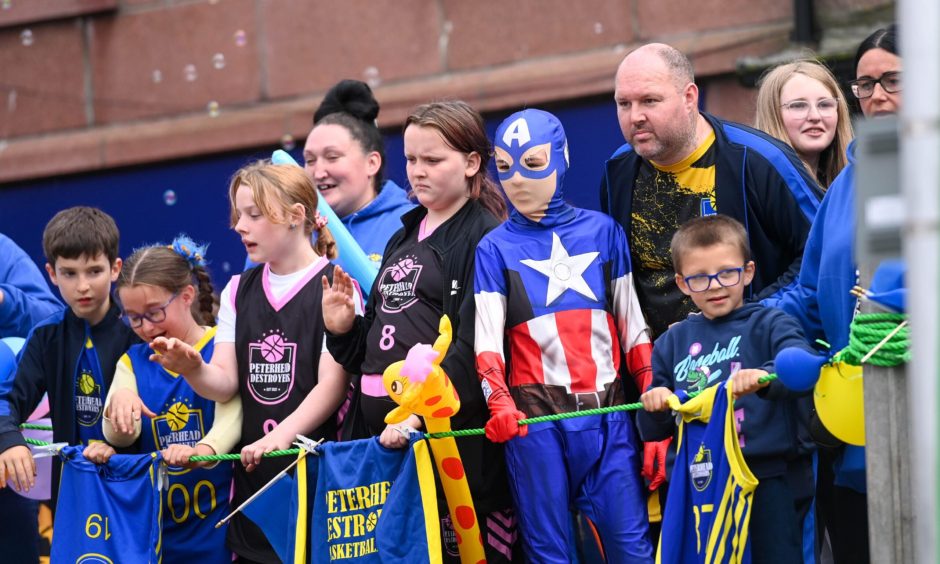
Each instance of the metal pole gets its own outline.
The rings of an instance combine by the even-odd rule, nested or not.
[[[901,113],[901,184],[907,215],[904,227],[904,253],[908,266],[907,285],[909,289],[908,309],[911,323],[912,353],[909,382],[911,446],[910,451],[914,513],[914,537],[916,562],[933,564],[938,561],[937,539],[940,535],[938,527],[938,431],[938,318],[940,314],[938,264],[940,249],[938,242],[938,226],[940,201],[940,3],[935,0],[901,0],[898,7],[904,74],[903,106]]]
[[[911,412],[907,390],[908,375],[906,366],[885,368],[866,364],[864,371],[866,466],[870,562],[877,563],[905,564],[914,562],[912,525],[914,521],[911,482]],[[856,256],[861,276],[861,286],[868,287],[876,268],[885,259],[896,259],[902,253],[902,233],[905,215],[903,201],[898,188],[899,168],[898,120],[894,119],[873,119],[858,123],[857,160],[857,219]],[[865,311],[872,311],[871,306],[866,304]]]

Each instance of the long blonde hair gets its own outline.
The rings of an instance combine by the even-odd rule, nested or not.
[[[298,203],[304,207],[303,232],[309,238],[315,231],[317,235],[315,247],[316,253],[331,259],[336,258],[337,254],[336,244],[329,230],[325,225],[318,228],[316,219],[318,198],[315,187],[302,168],[294,165],[276,165],[266,161],[259,161],[240,168],[233,176],[229,188],[230,208],[230,220],[233,228],[238,220],[235,202],[235,198],[238,188],[243,185],[250,188],[254,202],[266,219],[272,223],[282,224],[287,223],[291,207]]]
[[[820,82],[837,102],[837,122],[835,135],[831,144],[820,154],[817,170],[813,170],[804,159],[804,164],[813,177],[817,179],[823,189],[827,188],[847,163],[846,150],[853,137],[853,133],[847,101],[834,76],[823,64],[811,59],[801,59],[772,68],[760,80],[757,98],[755,127],[792,146],[784,125],[781,112],[781,90],[794,74],[801,74]]]

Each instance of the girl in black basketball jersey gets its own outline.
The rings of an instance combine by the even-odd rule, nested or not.
[[[323,320],[320,310],[322,289],[319,277],[333,278],[333,265],[327,260],[336,256],[335,244],[324,220],[316,213],[318,195],[302,168],[261,162],[244,167],[235,174],[230,184],[231,221],[256,266],[233,278],[222,293],[213,359],[207,364],[192,347],[176,339],[156,338],[151,345],[157,354],[150,357],[172,371],[183,374],[196,392],[213,401],[227,401],[237,393],[242,400],[241,453],[242,466],[236,466],[233,504],[237,506],[291,462],[287,457],[261,459],[265,452],[289,448],[298,433],[315,439],[336,437],[335,414],[344,397],[349,376],[325,349]],[[278,560],[260,529],[239,513],[229,524],[227,543],[243,562],[267,562]]]
[[[454,430],[484,426],[488,414],[474,364],[473,339],[474,326],[473,255],[480,238],[506,218],[506,204],[486,170],[492,152],[480,115],[464,102],[441,102],[418,107],[406,121],[404,141],[408,177],[412,191],[421,206],[401,216],[403,227],[389,240],[364,315],[355,315],[352,279],[337,267],[332,285],[323,279],[323,311],[329,352],[351,373],[363,375],[356,379],[353,400],[344,423],[343,438],[360,438],[379,435],[381,444],[392,449],[408,444],[406,426],[420,430],[423,422],[414,414],[403,425],[385,426],[384,417],[395,405],[383,388],[381,375],[387,366],[402,359],[415,343],[434,343],[442,314],[449,315],[455,336],[442,365],[460,395],[461,408],[451,421]],[[461,438],[458,443],[484,538],[487,559],[491,562],[512,561],[515,524],[506,482],[502,447],[479,437]],[[445,561],[457,561],[457,544],[445,509],[442,515],[443,549]]]

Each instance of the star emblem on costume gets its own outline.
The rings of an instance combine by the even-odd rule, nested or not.
[[[583,273],[598,256],[599,252],[591,252],[570,256],[568,252],[564,247],[557,233],[552,232],[552,247],[550,257],[544,260],[523,259],[519,262],[548,277],[548,288],[546,302],[546,308],[567,290],[572,290],[597,302],[597,298],[583,277]]]

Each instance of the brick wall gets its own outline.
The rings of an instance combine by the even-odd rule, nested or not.
[[[748,122],[752,92],[736,85],[732,72],[738,56],[770,54],[786,45],[792,18],[792,2],[777,0],[528,0],[514,2],[481,0],[0,0],[0,182],[155,161],[269,144],[287,134],[303,139],[320,96],[338,79],[350,77],[371,81],[382,105],[381,126],[399,124],[414,105],[438,97],[461,97],[485,111],[612,92],[614,69],[626,51],[652,40],[669,42],[690,55],[701,83],[710,89],[706,103],[719,114]],[[846,3],[877,4],[876,0],[828,0],[834,11]]]

